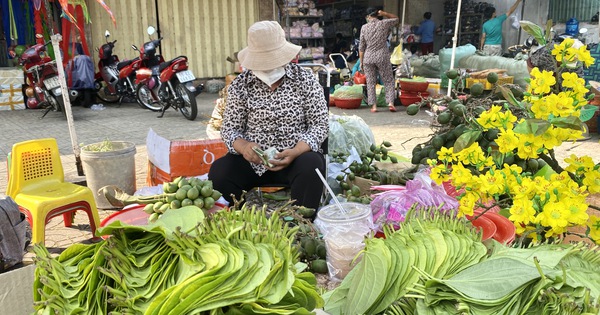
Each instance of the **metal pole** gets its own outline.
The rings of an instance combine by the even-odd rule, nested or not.
[[[72,111],[65,75],[61,52],[59,45],[62,40],[62,36],[59,33],[51,36],[52,45],[55,53],[55,58],[58,71],[58,75],[64,104],[64,108],[66,115],[69,132],[70,134],[72,147],[76,162],[77,171],[79,176],[83,176],[84,174],[80,157],[80,149],[78,145],[77,137],[74,126]]]
[[[452,54],[451,56],[450,69],[454,69],[455,56],[457,43],[457,39],[460,20],[460,14],[462,2],[462,0],[458,1],[457,13],[456,17],[454,34],[452,39],[453,41]],[[451,96],[452,84],[452,80],[448,79],[448,87],[447,96]]]

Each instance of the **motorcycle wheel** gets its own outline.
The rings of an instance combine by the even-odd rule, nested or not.
[[[48,101],[53,111],[62,112],[64,117],[66,117],[66,113],[64,105],[64,101],[61,95],[57,97],[53,95],[49,95],[48,97]]]
[[[100,80],[99,80],[94,83],[94,85],[96,92],[97,97],[102,101],[108,103],[114,103],[118,102],[119,98],[119,95],[115,94],[111,94],[107,87],[105,82]]]
[[[143,84],[139,84],[136,90],[136,97],[138,104],[142,107],[156,112],[162,110],[162,106],[158,103],[154,103],[154,98],[151,89],[147,85]]]
[[[179,102],[181,102],[181,106],[179,106],[180,111],[186,119],[190,120],[194,120],[197,116],[197,105],[196,100],[192,92],[189,91],[185,86],[181,84],[176,84],[175,91]]]

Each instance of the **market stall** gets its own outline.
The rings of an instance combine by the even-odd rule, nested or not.
[[[473,54],[458,57],[453,50],[445,76],[452,82],[447,97],[421,98],[407,105],[406,115],[416,115],[425,110],[432,116],[431,133],[413,148],[409,160],[392,152],[400,139],[386,139],[377,144],[369,127],[359,116],[329,115],[327,178],[322,178],[330,196],[317,210],[293,205],[285,188],[261,193],[258,198],[226,205],[206,174],[213,160],[227,151],[221,140],[171,141],[150,130],[147,140],[149,166],[147,185],[132,195],[114,183],[99,190],[109,202],[120,210],[102,221],[98,243],[74,244],[55,256],[42,244],[34,244],[35,274],[31,266],[23,278],[10,274],[1,280],[35,279],[21,282],[33,295],[34,309],[26,312],[73,314],[308,314],[319,312],[334,314],[600,314],[600,253],[593,244],[600,244],[600,220],[597,195],[600,191],[600,164],[588,156],[571,155],[562,161],[556,157],[562,143],[582,140],[584,122],[596,111],[584,80],[575,72],[566,72],[561,81],[552,71],[532,70],[528,87],[511,84],[502,74],[508,69],[494,68],[462,73],[454,69]],[[592,63],[590,51],[573,47],[573,40],[560,43],[551,64],[573,64],[588,68]],[[431,83],[413,77],[401,83],[403,91],[424,93]],[[210,126],[214,137],[219,135],[220,120],[227,95],[217,103]],[[543,45],[542,28],[531,23],[525,29]],[[24,299],[1,300],[12,307]],[[572,235],[581,238],[575,243],[568,243]],[[349,86],[343,93],[357,95]],[[21,286],[12,292],[25,292]]]

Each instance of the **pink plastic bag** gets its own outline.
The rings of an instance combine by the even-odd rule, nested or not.
[[[416,203],[418,208],[439,207],[441,206],[440,210],[445,211],[458,208],[458,203],[455,198],[448,195],[442,186],[439,186],[433,182],[429,176],[429,170],[425,169],[417,173],[414,179],[407,182],[405,190],[397,191],[387,191],[377,196],[371,203],[371,207],[373,214],[374,223],[379,230],[384,224],[393,224],[403,222],[409,209]]]

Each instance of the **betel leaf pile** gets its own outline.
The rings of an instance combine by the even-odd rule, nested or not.
[[[322,307],[323,301],[316,290],[316,280],[314,274],[300,271],[297,248],[292,245],[297,229],[288,227],[276,212],[267,217],[264,210],[243,208],[239,211],[220,211],[208,217],[192,228],[176,220],[168,222],[169,212],[165,213],[155,224],[144,227],[127,226],[117,222],[104,228],[101,233],[111,233],[106,240],[93,245],[74,244],[57,257],[52,257],[43,246],[35,246],[37,268],[35,272],[34,293],[35,307],[39,314],[283,314],[312,314],[313,309]]]
[[[481,242],[481,236],[470,226],[450,216],[443,215],[434,209],[417,214],[412,210],[396,232],[390,228],[385,229],[385,239],[370,239],[366,241],[366,247],[361,260],[353,270],[348,274],[339,287],[324,294],[326,312],[333,315],[342,314],[381,314],[393,304],[400,303],[407,306],[416,305],[416,299],[408,296],[409,289],[419,282],[421,277],[419,269],[442,278],[453,275],[483,259],[487,250]]]
[[[338,288],[325,294],[325,310],[331,314],[372,314],[405,315],[472,314],[480,315],[495,314],[537,314],[600,314],[600,254],[597,247],[591,248],[584,244],[544,244],[528,248],[511,248],[492,241],[488,248],[476,240],[477,234],[458,219],[435,212],[410,215],[397,231],[389,228],[385,231],[386,239],[368,239],[362,259],[343,281]]]

